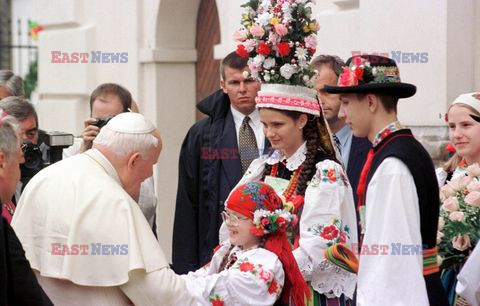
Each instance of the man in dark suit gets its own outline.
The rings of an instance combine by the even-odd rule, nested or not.
[[[174,271],[182,274],[196,269],[209,262],[214,248],[218,245],[219,229],[222,223],[221,214],[224,208],[224,202],[232,189],[239,181],[252,159],[262,154],[269,145],[263,134],[263,129],[258,112],[255,107],[255,98],[260,88],[260,83],[251,77],[247,65],[247,60],[232,52],[221,62],[221,89],[199,102],[196,107],[208,117],[195,123],[188,132],[181,148],[179,164],[179,176],[174,224],[172,258]]]
[[[366,137],[359,138],[354,136],[350,128],[346,123],[344,118],[338,118],[341,102],[338,94],[329,94],[324,89],[324,85],[336,86],[339,76],[342,72],[345,65],[344,61],[337,56],[327,55],[321,55],[312,60],[312,65],[318,72],[315,85],[325,116],[329,124],[331,131],[338,139],[340,146],[340,151],[343,163],[346,168],[349,180],[352,187],[355,203],[357,203],[357,196],[356,192],[362,168],[365,162],[368,152],[371,147],[371,144]]]

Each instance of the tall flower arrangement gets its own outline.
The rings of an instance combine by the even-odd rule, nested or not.
[[[234,33],[234,40],[239,42],[236,53],[245,58],[249,57],[248,65],[252,76],[263,83],[293,85],[313,87],[315,74],[309,63],[316,50],[317,44],[317,38],[316,34],[319,29],[318,23],[311,18],[312,12],[310,4],[316,0],[248,0],[242,6],[244,10],[241,22],[242,28]]]
[[[453,179],[440,189],[440,196],[442,203],[440,211],[439,228],[437,235],[437,241],[443,269],[458,265],[462,265],[471,251],[478,242],[480,238],[480,168],[479,164],[473,164],[467,168],[467,175],[460,178]]]

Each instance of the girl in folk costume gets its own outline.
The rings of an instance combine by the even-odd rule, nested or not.
[[[256,100],[265,134],[274,150],[270,155],[261,157],[253,161],[241,180],[239,184],[261,180],[271,185],[282,198],[289,209],[299,217],[299,224],[288,233],[294,249],[293,253],[304,279],[308,282],[312,298],[308,301],[309,305],[326,304],[342,305],[349,304],[354,292],[356,280],[355,275],[333,265],[324,258],[323,253],[327,247],[337,242],[349,245],[357,242],[357,232],[356,217],[352,191],[335,149],[315,91],[311,89],[317,76],[308,63],[315,52],[318,24],[311,17],[311,0],[297,0],[257,1],[251,0],[244,3],[245,12],[242,17],[243,28],[235,33],[235,39],[240,43],[237,48],[237,52],[240,56],[249,57],[249,66],[252,76],[260,80],[262,84]],[[225,233],[225,226],[220,231],[220,241]]]
[[[286,235],[286,227],[297,218],[287,211],[282,209],[283,203],[272,187],[262,182],[252,182],[238,185],[231,193],[226,203],[226,210],[221,214],[229,231],[229,240],[217,248],[211,262],[199,270],[181,276],[186,280],[187,293],[176,302],[180,305],[273,305],[282,293],[285,300],[292,296],[296,305],[304,305],[305,296],[309,295],[308,288],[298,268],[289,245]]]
[[[437,240],[439,244],[440,255],[442,260],[442,282],[447,291],[450,304],[457,304],[462,305],[463,299],[455,293],[455,289],[457,282],[457,275],[480,237],[480,166],[480,112],[480,91],[461,95],[455,99],[448,111],[445,118],[448,124],[450,141],[456,152],[442,168],[437,169],[437,179],[439,184],[442,203]]]

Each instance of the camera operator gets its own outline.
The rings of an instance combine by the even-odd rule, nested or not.
[[[130,92],[122,86],[112,83],[106,83],[98,86],[92,93],[90,97],[90,118],[85,119],[84,124],[84,129],[82,133],[82,137],[75,137],[73,145],[63,150],[63,159],[84,152],[92,147],[93,142],[102,127],[113,117],[121,113],[131,111],[138,112],[137,104],[132,99]],[[153,176],[145,180],[141,185],[140,193],[135,200],[138,202],[141,209],[156,235],[155,225],[156,199],[154,192],[154,185]]]
[[[21,192],[30,179],[43,168],[46,159],[47,147],[43,141],[39,141],[38,117],[33,105],[24,98],[15,96],[10,96],[0,100],[0,106],[7,114],[12,116],[19,122],[21,131],[21,136],[23,144],[22,148],[25,155],[26,162],[21,165],[21,178],[16,191],[14,201],[18,200]]]

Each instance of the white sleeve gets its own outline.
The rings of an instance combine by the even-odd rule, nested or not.
[[[474,250],[470,255],[467,261],[457,277],[458,280],[456,290],[457,293],[464,298],[472,305],[480,305],[480,243],[478,243]]]
[[[142,269],[130,271],[129,276],[129,281],[125,284],[121,285],[120,288],[125,295],[136,305],[173,305],[176,299],[185,292],[185,281],[179,276],[174,273],[170,268],[167,267],[147,273]]]
[[[377,169],[368,186],[366,197],[366,228],[360,258],[358,277],[357,298],[358,305],[410,305],[429,305],[425,282],[423,275],[423,259],[420,251],[414,254],[409,251],[394,252],[393,245],[421,247],[422,241],[420,230],[420,217],[418,197],[413,177],[407,167],[399,159],[391,157],[385,159]],[[383,245],[389,248],[383,252],[377,251],[373,253],[373,247]],[[367,252],[365,248],[369,248],[372,253]]]
[[[230,269],[214,274],[199,276],[201,275],[191,273],[181,276],[186,282],[186,292],[176,301],[176,305],[217,305],[273,305],[281,294],[284,282],[284,274],[282,264],[274,254],[262,249],[260,254],[246,256],[238,260]]]
[[[435,169],[437,181],[438,182],[438,186],[441,187],[444,185],[445,185],[448,174],[444,169],[440,167]]]
[[[304,206],[300,218],[300,232],[299,247],[293,252],[298,265],[305,279],[311,282],[312,287],[319,293],[332,297],[343,294],[352,299],[356,281],[356,275],[334,266],[324,258],[324,250],[335,243],[343,243],[349,246],[352,242],[357,244],[357,230],[355,209],[352,190],[344,170],[340,164],[330,160],[326,160],[316,164],[316,172],[306,190]]]
[[[80,149],[83,142],[83,139],[80,137],[74,137],[74,143],[70,146],[67,148],[63,149],[63,159],[73,156],[79,153],[80,153]]]

